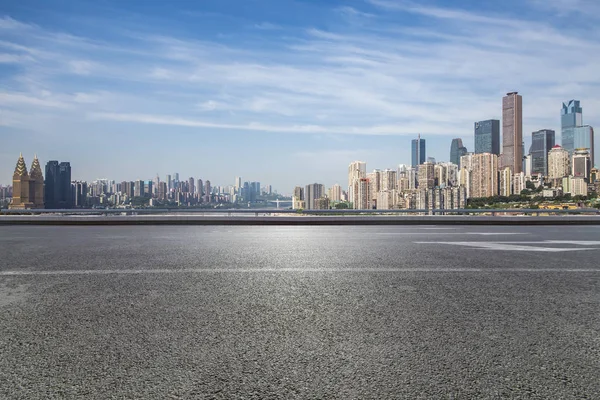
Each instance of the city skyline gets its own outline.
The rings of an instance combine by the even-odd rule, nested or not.
[[[475,1],[431,2],[427,7],[383,0],[280,3],[266,0],[256,3],[256,10],[238,10],[234,1],[209,1],[187,8],[160,5],[146,7],[140,2],[69,5],[52,1],[33,1],[5,4],[0,11],[0,70],[6,78],[0,93],[0,135],[4,145],[0,153],[0,182],[9,185],[15,154],[37,152],[43,164],[50,159],[71,160],[74,180],[92,180],[103,177],[120,180],[150,179],[180,170],[182,176],[211,176],[211,181],[229,185],[233,176],[241,175],[272,184],[277,191],[290,193],[296,183],[323,182],[327,187],[344,181],[342,165],[359,158],[382,169],[410,163],[409,141],[419,134],[427,141],[427,154],[439,161],[448,160],[449,140],[462,137],[464,146],[473,150],[473,122],[491,119],[503,120],[499,97],[514,89],[523,95],[523,136],[528,149],[532,131],[553,129],[560,144],[560,103],[577,98],[586,110],[582,123],[600,127],[600,100],[595,93],[598,46],[593,2],[571,8],[565,3],[533,1],[483,5]],[[136,21],[153,21],[150,32]]]

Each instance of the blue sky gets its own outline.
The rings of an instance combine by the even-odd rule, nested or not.
[[[232,185],[235,176],[270,184],[287,194],[296,186],[315,182],[346,185],[348,164],[354,160],[366,161],[368,170],[410,163],[410,140],[419,133],[426,139],[428,156],[448,161],[451,138],[460,136],[470,151],[473,147],[473,121],[501,117],[501,98],[507,91],[520,91],[524,105],[524,135],[528,149],[532,131],[545,128],[560,130],[560,103],[574,98],[582,101],[584,123],[600,128],[600,29],[600,2],[595,0],[419,1],[387,0],[292,0],[112,1],[21,0],[0,3],[0,183],[9,183],[20,151],[29,164],[35,152],[43,163],[51,159],[72,162],[73,179],[109,178],[119,181],[151,178],[179,172],[181,177],[209,178],[216,185]]]

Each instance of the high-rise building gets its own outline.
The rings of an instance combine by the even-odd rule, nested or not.
[[[548,155],[548,175],[549,179],[556,180],[562,180],[563,177],[569,176],[569,154],[567,150],[556,144],[550,151]]]
[[[562,146],[571,155],[577,147],[575,147],[574,139],[575,129],[577,127],[582,126],[582,108],[579,100],[571,100],[568,102],[562,104],[561,115],[561,134]]]
[[[366,178],[362,178],[354,182],[354,192],[356,195],[356,200],[353,204],[353,208],[362,210],[370,208],[370,200],[371,196],[369,192],[370,188],[369,180]]]
[[[450,187],[457,186],[458,180],[458,164],[450,163],[439,163],[434,165],[434,186],[445,187]]]
[[[381,172],[381,179],[380,190],[384,191],[395,190],[397,189],[398,181],[398,176],[396,170],[386,169]]]
[[[555,130],[544,129],[532,133],[532,144],[530,150],[532,166],[531,167],[531,174],[535,175],[540,174],[544,176],[548,176],[548,154],[555,144]]]
[[[196,191],[195,186],[195,179],[192,177],[191,176],[188,180],[189,189],[189,193],[193,195]]]
[[[418,166],[418,189],[432,189],[435,185],[435,164],[427,162]]]
[[[21,153],[17,162],[13,176],[12,200],[8,207],[11,209],[31,209],[44,207],[44,182],[40,166],[36,155],[31,167],[30,173],[28,173],[24,159]]]
[[[145,193],[145,182],[142,180],[136,180],[134,186],[134,197],[143,197]]]
[[[45,179],[45,200],[44,202],[47,209],[61,209],[72,208],[73,205],[71,183],[71,167],[69,162],[50,161],[46,164]]]
[[[509,92],[503,99],[503,114],[502,126],[503,124],[502,155],[502,168],[509,166],[512,170],[512,174],[516,174],[522,172],[523,146],[522,123],[522,96],[518,95],[518,92]]]
[[[172,179],[171,175],[167,175],[166,177],[167,191],[170,192],[173,188],[172,183]]]
[[[592,166],[596,165],[595,164],[594,151],[595,142],[594,144],[594,129],[588,125],[581,126],[575,127],[573,132],[574,142],[575,149],[588,149],[590,153],[590,161]]]
[[[73,198],[75,207],[82,208],[87,206],[87,195],[88,191],[87,182],[77,181],[73,182],[72,181]]]
[[[211,195],[212,189],[210,180],[206,180],[205,184],[204,197],[204,201],[207,203],[211,203],[212,200]]]
[[[507,167],[499,172],[499,195],[507,197],[513,194],[512,190],[514,182],[513,181],[513,176],[509,167]]]
[[[348,171],[348,193],[350,201],[354,204],[357,200],[357,195],[354,191],[355,186],[355,182],[362,178],[366,178],[366,163],[361,161],[355,161],[349,164]]]
[[[202,196],[204,195],[204,184],[202,180],[203,179],[198,179],[196,184],[197,196],[198,200],[200,201]]]
[[[240,177],[235,177],[235,182],[234,184],[236,192],[240,192],[239,191],[242,187],[242,178]]]
[[[490,197],[498,195],[498,156],[489,153],[473,154],[472,161],[472,170],[470,176],[470,197],[477,198],[486,197]]]
[[[499,155],[500,153],[500,121],[498,120],[492,119],[483,121],[475,122],[474,129],[475,153],[478,154],[483,153],[487,153]]]
[[[590,156],[590,152],[586,149],[576,149],[573,154],[572,159],[572,176],[576,178],[582,178],[588,181],[589,179],[591,167]]]
[[[328,196],[332,202],[340,202],[342,197],[342,189],[340,185],[339,184],[335,184],[329,189],[328,194]]]
[[[325,196],[326,193],[324,185],[316,183],[312,184],[306,185],[304,194],[305,198],[305,209],[314,209],[315,205],[315,200]]]
[[[456,165],[460,166],[460,159],[463,155],[467,154],[467,148],[463,146],[463,143],[461,138],[456,138],[451,141],[450,157],[450,162]]]
[[[412,162],[411,164],[414,169],[419,165],[424,164],[426,160],[426,144],[425,139],[421,139],[420,134],[419,134],[417,139],[413,139],[411,145]]]

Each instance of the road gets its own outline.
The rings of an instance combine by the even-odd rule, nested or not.
[[[600,227],[370,226],[250,226],[112,226],[78,227],[1,226],[0,235],[0,398],[21,399],[75,398],[95,399],[118,398],[275,398],[411,398],[600,398]]]

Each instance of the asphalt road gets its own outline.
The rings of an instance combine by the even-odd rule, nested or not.
[[[144,226],[66,227],[0,226],[0,399],[98,398],[222,398],[291,399],[296,398],[385,399],[542,398],[561,399],[600,398],[600,227],[433,227],[335,227]]]

